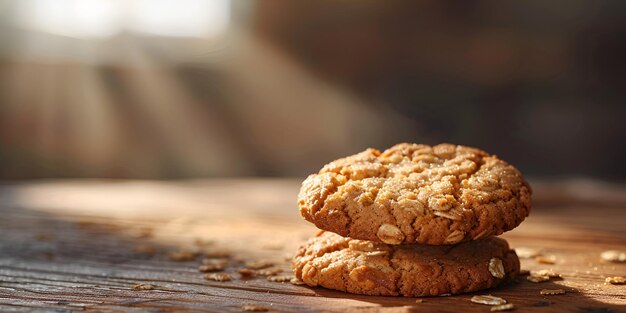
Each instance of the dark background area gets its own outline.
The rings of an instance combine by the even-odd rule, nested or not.
[[[237,176],[303,176],[320,168],[325,162],[372,147],[383,149],[402,141],[432,144],[447,142],[480,147],[516,165],[528,176],[545,178],[582,176],[620,181],[626,180],[626,104],[626,3],[622,1],[522,1],[517,2],[401,1],[391,3],[374,1],[228,1],[228,27],[216,36],[150,35],[121,26],[116,33],[100,37],[73,36],[21,25],[15,13],[30,14],[23,4],[37,1],[2,1],[0,11],[0,180],[64,177],[139,178],[159,179]],[[59,1],[59,10],[72,10],[71,1]]]

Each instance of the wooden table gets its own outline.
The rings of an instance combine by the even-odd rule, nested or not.
[[[420,304],[414,298],[361,296],[323,289],[268,281],[263,276],[242,280],[237,272],[249,260],[268,260],[290,275],[288,258],[302,242],[317,231],[299,217],[295,203],[299,180],[263,180],[214,180],[171,182],[134,181],[46,181],[0,186],[0,312],[63,312],[86,311],[125,312],[242,312],[242,305],[253,304],[267,308],[271,311],[386,312],[490,312],[490,307],[469,302],[471,295],[427,298]],[[626,285],[606,285],[605,276],[626,276],[626,263],[612,263],[600,260],[600,252],[609,249],[626,250],[626,187],[587,181],[561,181],[556,182],[532,182],[535,206],[531,215],[520,227],[504,235],[513,247],[528,247],[556,257],[555,265],[541,264],[531,259],[522,259],[523,270],[551,269],[563,275],[563,279],[537,284],[522,278],[517,283],[476,294],[493,294],[514,303],[518,312],[626,312]],[[203,256],[199,255],[188,261],[172,260],[196,254],[216,254],[230,252],[226,269],[234,278],[228,282],[207,281],[197,269]],[[540,289],[566,289],[566,295],[541,296]],[[153,290],[137,290],[137,284],[151,285]]]

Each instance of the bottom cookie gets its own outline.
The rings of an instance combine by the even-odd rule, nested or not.
[[[345,238],[333,233],[322,231],[300,248],[292,261],[295,275],[309,286],[319,286],[357,294],[394,296],[401,295],[411,297],[465,293],[490,288],[513,279],[518,275],[520,266],[518,257],[505,240],[495,237],[448,246],[404,245],[390,245],[368,241]]]

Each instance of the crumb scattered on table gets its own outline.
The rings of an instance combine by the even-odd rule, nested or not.
[[[538,256],[541,255],[540,251],[536,249],[525,247],[518,247],[514,249],[517,255],[520,259],[530,259]]]
[[[251,278],[255,276],[256,276],[256,272],[253,270],[246,268],[242,268],[238,270],[238,272],[242,278]]]
[[[287,282],[292,281],[290,280],[294,278],[294,276],[288,275],[279,275],[275,276],[268,276],[266,279],[271,282]]]
[[[605,279],[605,283],[607,283],[617,285],[622,285],[626,284],[626,278],[621,276],[615,276],[611,277],[606,277]]]
[[[540,291],[541,296],[542,295],[561,295],[566,293],[565,290],[561,289],[544,289]]]
[[[491,305],[500,305],[508,303],[505,299],[498,297],[490,295],[476,295],[471,298],[470,301],[474,303],[480,304]]]
[[[304,285],[305,283],[301,280],[295,277],[290,280],[290,281],[291,284],[296,285]],[[420,300],[422,299],[417,299]]]
[[[548,269],[542,269],[544,270],[532,271],[531,270],[531,275],[538,276],[546,276],[550,278],[562,278],[562,275],[553,271],[554,270]]]
[[[613,262],[626,262],[626,251],[612,250],[608,250],[601,253],[601,258],[606,261]]]
[[[274,263],[270,261],[266,260],[258,260],[254,261],[249,261],[245,263],[245,266],[251,269],[261,269],[269,267],[273,265],[274,265]]]
[[[229,274],[223,273],[211,273],[204,275],[204,279],[209,280],[221,282],[231,281],[233,279],[232,278]]]
[[[241,307],[242,311],[246,311],[261,312],[265,312],[269,311],[269,308],[252,304],[246,304]]]
[[[550,277],[546,276],[534,275],[531,274],[530,276],[527,276],[527,280],[531,282],[536,283],[546,282],[550,280]]]
[[[549,255],[543,256],[545,255],[539,255],[534,258],[537,263],[544,264],[555,264],[556,260],[556,257],[553,255]]]
[[[155,285],[143,283],[137,283],[131,288],[134,290],[153,290],[157,287]]]
[[[221,271],[224,269],[228,262],[226,260],[222,259],[205,259],[202,261],[202,265],[199,266],[198,269],[199,272],[210,272]]]
[[[491,307],[490,311],[494,312],[501,311],[509,311],[514,309],[515,307],[512,303],[508,303],[508,304],[499,305]]]
[[[262,276],[268,276],[275,275],[282,272],[282,269],[278,268],[265,268],[267,269],[262,269],[256,270],[256,274]]]

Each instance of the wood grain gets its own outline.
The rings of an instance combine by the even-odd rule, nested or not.
[[[248,179],[171,182],[128,181],[51,181],[0,186],[0,312],[64,312],[87,311],[118,312],[242,312],[242,305],[253,304],[267,308],[271,311],[326,312],[358,311],[363,312],[489,312],[489,306],[471,303],[469,295],[428,298],[417,304],[414,298],[361,296],[323,289],[267,281],[263,276],[242,280],[237,272],[249,260],[270,260],[287,275],[291,273],[288,258],[301,243],[317,231],[299,217],[294,201],[299,185],[298,180],[255,180]],[[605,285],[604,276],[626,276],[626,263],[603,262],[598,255],[606,249],[626,250],[626,187],[587,181],[538,182],[531,183],[535,191],[533,213],[520,227],[504,235],[513,247],[530,247],[556,257],[555,265],[540,264],[530,259],[522,259],[522,269],[551,269],[563,275],[563,279],[537,284],[521,279],[515,284],[475,294],[490,294],[505,298],[521,312],[624,312],[626,304],[626,285]],[[203,255],[225,251],[231,254],[225,271],[234,277],[230,282],[207,281],[197,270]],[[177,251],[198,252],[202,254],[189,261],[176,262],[170,259],[170,254]],[[541,289],[565,289],[566,295],[540,296]],[[133,286],[140,283],[153,285],[154,290],[134,290]]]

